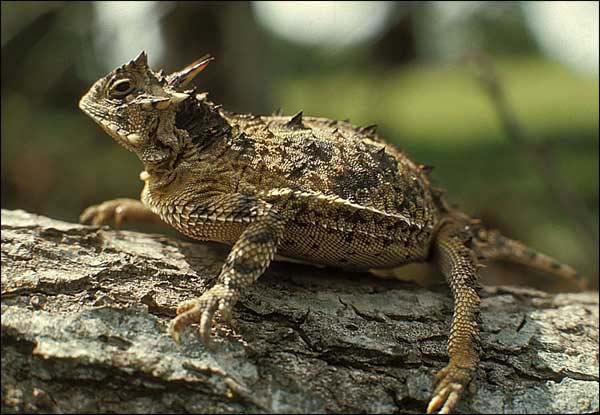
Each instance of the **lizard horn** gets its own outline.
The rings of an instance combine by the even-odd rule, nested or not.
[[[136,65],[141,66],[147,66],[148,64],[147,59],[147,55],[145,51],[141,51],[141,52],[133,61]]]
[[[167,81],[170,86],[175,87],[184,87],[210,63],[214,58],[207,54],[181,70],[173,73],[167,76]]]

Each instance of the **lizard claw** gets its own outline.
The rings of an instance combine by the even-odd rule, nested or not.
[[[427,408],[427,413],[432,413],[441,407],[440,414],[447,414],[453,411],[462,393],[466,386],[470,381],[472,377],[473,369],[461,367],[451,361],[448,365],[437,374],[435,378],[436,387],[434,391],[433,396]]]
[[[97,205],[93,205],[85,209],[81,214],[79,219],[81,223],[86,224],[90,223],[95,226],[101,226],[114,220],[115,228],[119,229],[126,218],[132,215],[140,202],[132,199],[113,199]]]
[[[180,333],[188,326],[193,323],[200,323],[199,333],[202,341],[206,346],[210,346],[210,338],[213,319],[216,311],[220,309],[223,320],[228,320],[231,315],[232,304],[224,293],[227,292],[227,288],[221,285],[217,285],[204,293],[198,300],[187,301],[180,304],[177,309],[177,317],[172,320],[169,327],[169,333],[175,342],[179,343],[180,339]]]

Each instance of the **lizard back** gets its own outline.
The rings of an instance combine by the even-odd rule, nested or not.
[[[283,240],[280,249],[281,254],[325,264],[364,268],[396,266],[406,262],[425,259],[434,228],[439,219],[438,211],[424,167],[414,163],[391,145],[384,143],[376,133],[374,126],[359,128],[347,122],[303,116],[299,113],[292,117],[243,115],[222,112],[223,116],[238,134],[229,146],[242,148],[238,191],[247,192],[295,214],[289,219],[290,237]]]

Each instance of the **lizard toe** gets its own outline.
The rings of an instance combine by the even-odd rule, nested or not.
[[[185,301],[179,304],[176,310],[176,314],[178,315],[183,314],[195,307],[196,307],[198,303],[198,302],[197,298],[193,300]]]
[[[231,316],[231,303],[222,297],[223,287],[219,286],[215,286],[206,292],[198,299],[184,302],[179,305],[177,309],[177,316],[171,322],[169,328],[169,333],[176,342],[179,342],[181,332],[188,326],[194,323],[199,323],[199,334],[203,343],[208,346],[210,345],[210,336],[216,310],[220,310],[222,316]]]
[[[91,224],[95,226],[101,226],[108,223],[115,218],[115,211],[118,205],[115,201],[107,201],[100,204],[91,206],[84,210],[80,216],[80,222],[84,224]]]
[[[135,213],[136,206],[139,202],[135,200],[121,198],[107,201],[97,205],[93,205],[85,209],[81,214],[79,219],[81,224],[91,224],[95,226],[101,226],[113,221],[116,229],[119,229],[124,222],[128,220],[132,213]]]
[[[461,395],[465,388],[471,380],[473,371],[469,368],[463,368],[452,362],[437,374],[434,381],[437,385],[434,391],[433,396],[427,408],[427,413],[432,413],[442,407],[439,413],[446,414],[452,412],[459,400]]]
[[[214,313],[217,307],[211,304],[211,306],[203,311],[201,315],[199,333],[202,340],[204,344],[208,345],[210,342],[210,337]]]
[[[97,216],[98,212],[98,206],[100,205],[92,205],[94,206],[90,206],[84,210],[81,214],[79,218],[80,223],[85,224],[91,224],[93,219]]]

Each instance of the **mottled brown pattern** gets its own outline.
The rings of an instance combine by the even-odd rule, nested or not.
[[[88,208],[81,216],[81,221],[101,224],[115,219],[118,225],[124,219],[162,220],[192,238],[229,243],[232,247],[214,287],[197,299],[181,304],[170,327],[171,336],[178,341],[180,332],[191,323],[199,322],[201,338],[208,344],[214,315],[218,309],[224,321],[228,319],[244,288],[255,282],[269,265],[276,253],[307,262],[357,269],[379,271],[412,262],[430,261],[437,265],[447,279],[456,302],[448,346],[449,365],[436,376],[437,386],[427,411],[452,411],[477,367],[479,297],[477,291],[478,257],[507,259],[536,267],[561,276],[574,277],[574,270],[483,227],[463,213],[449,208],[442,198],[442,190],[432,187],[428,177],[429,167],[417,164],[378,136],[374,125],[360,128],[347,122],[305,116],[300,112],[292,116],[262,116],[227,112],[207,99],[207,95],[183,89],[211,60],[202,58],[180,71],[167,76],[148,68],[146,54],[142,55],[98,80],[80,102],[80,107],[117,142],[138,155],[145,169],[139,177],[145,182],[140,201],[119,199]]]

